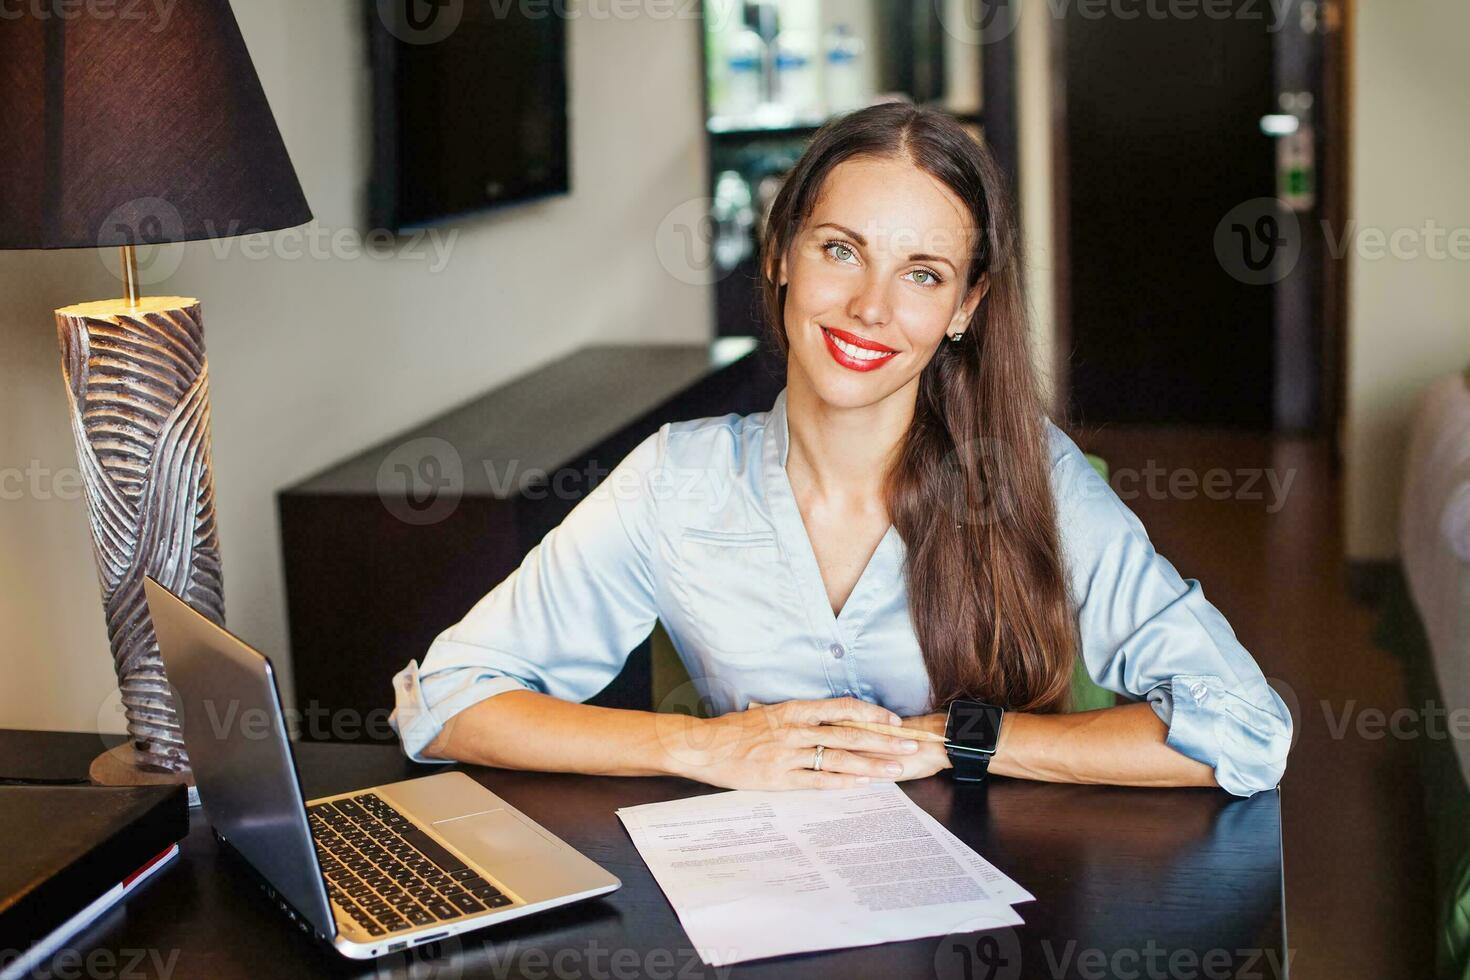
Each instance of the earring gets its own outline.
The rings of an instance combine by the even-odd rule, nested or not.
[[[949,335],[950,342],[958,342],[962,339],[963,335],[962,331],[956,332]]]

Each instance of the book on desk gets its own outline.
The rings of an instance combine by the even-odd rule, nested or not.
[[[0,867],[0,980],[27,975],[57,952],[66,942],[169,863],[190,829],[185,785],[110,787],[90,786],[0,786],[0,830],[7,843],[7,857]]]

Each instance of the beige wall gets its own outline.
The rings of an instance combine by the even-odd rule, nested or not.
[[[1034,360],[1043,379],[1048,400],[1056,400],[1056,348],[1054,194],[1053,71],[1051,49],[1056,22],[1047,3],[1033,3],[1022,7],[1015,34],[1017,102],[1019,134],[1019,200],[1027,265],[1027,294],[1033,318]],[[1053,404],[1053,410],[1062,415],[1064,406]]]
[[[442,272],[431,259],[248,258],[238,244],[222,259],[210,243],[185,246],[179,270],[149,292],[200,296],[204,303],[213,387],[213,432],[228,618],[233,629],[271,652],[284,653],[287,633],[274,495],[277,490],[411,424],[585,343],[614,341],[688,342],[712,334],[708,289],[683,283],[663,270],[655,255],[655,235],[664,217],[680,203],[705,195],[698,28],[695,20],[583,16],[569,23],[573,195],[462,222]],[[75,466],[51,313],[58,306],[117,295],[120,289],[94,252],[0,254],[0,623],[4,626],[0,726],[121,731],[120,719],[108,706],[113,679],[82,501],[75,495]],[[367,78],[357,0],[237,0],[234,6],[318,223],[328,230],[360,228],[368,142],[364,121]]]
[[[1362,0],[1356,4],[1351,214],[1357,235],[1351,237],[1346,420],[1343,428],[1347,483],[1345,506],[1348,555],[1355,559],[1383,559],[1396,555],[1396,516],[1408,422],[1418,393],[1429,379],[1470,366],[1470,226],[1470,128],[1464,124],[1465,105],[1470,104],[1470,78],[1465,69],[1464,39],[1470,32],[1470,4],[1409,0]],[[1459,257],[1431,258],[1427,253],[1437,235],[1441,253],[1449,256],[1455,229],[1460,230]],[[1388,242],[1397,232],[1402,254],[1417,249],[1417,257],[1391,255]]]

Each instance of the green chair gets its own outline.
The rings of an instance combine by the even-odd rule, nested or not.
[[[701,716],[705,714],[685,668],[661,623],[656,623],[651,639],[652,679],[652,703],[656,711],[673,711]],[[1116,694],[1096,684],[1088,674],[1083,660],[1078,657],[1073,673],[1070,710],[1076,712],[1111,707],[1117,703]],[[1088,455],[1088,460],[1106,481],[1109,473],[1108,464],[1099,457]]]
[[[1084,661],[1079,655],[1074,667],[1072,683],[1070,711],[1077,712],[1116,706],[1117,697],[1114,693],[1096,684],[1087,672]],[[1107,462],[1098,456],[1088,454],[1087,459],[1105,482],[1109,477],[1109,467]]]

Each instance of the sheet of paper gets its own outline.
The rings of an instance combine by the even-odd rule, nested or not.
[[[958,858],[976,872],[994,897],[1013,905],[1018,903],[1034,901],[1035,897],[958,838],[941,823],[921,808],[917,808],[923,820],[929,824],[935,834],[947,842]]]
[[[948,833],[892,783],[848,790],[736,791],[621,809],[617,813],[705,963],[716,966],[773,956],[1020,925],[1023,921],[1003,895],[1031,896],[993,868]]]

